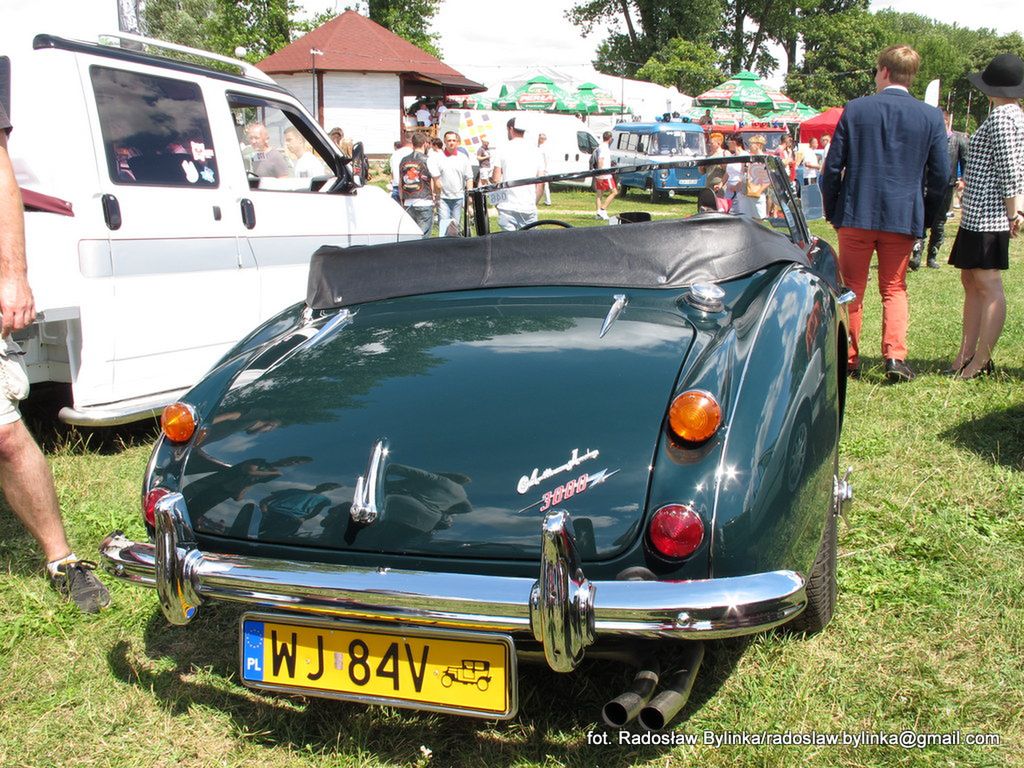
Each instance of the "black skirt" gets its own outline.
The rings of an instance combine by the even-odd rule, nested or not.
[[[991,232],[977,232],[965,229],[961,226],[958,230],[951,251],[948,263],[960,269],[992,269],[1007,270],[1009,266],[1009,231]]]

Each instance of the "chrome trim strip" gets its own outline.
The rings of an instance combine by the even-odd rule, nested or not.
[[[603,323],[599,333],[599,338],[603,338],[606,334],[612,325],[618,318],[621,313],[628,303],[628,297],[624,294],[616,294],[612,296],[614,300]]]
[[[240,682],[247,687],[295,695],[312,696],[379,706],[387,706],[501,720],[512,719],[518,713],[518,680],[517,659],[514,643],[508,635],[474,632],[459,632],[458,640],[471,642],[475,640],[503,644],[506,648],[506,663],[505,674],[509,684],[508,712],[500,714],[491,711],[451,707],[412,701],[405,699],[365,696],[358,694],[314,689],[301,686],[291,686],[247,680],[243,674],[239,676]],[[252,620],[330,628],[337,628],[353,631],[363,630],[369,633],[397,634],[395,627],[377,626],[370,624],[320,617],[298,616],[280,613],[246,612],[239,620],[239,658],[244,661],[244,635],[241,630],[246,620]],[[451,639],[451,632],[419,627],[409,633],[417,637],[435,637]]]
[[[158,508],[166,512],[159,528],[160,554],[153,544],[131,541],[118,531],[105,538],[100,550],[107,571],[138,585],[156,587],[159,578],[169,582],[161,587],[161,606],[175,620],[188,621],[201,600],[221,600],[316,615],[467,630],[494,631],[552,640],[556,658],[562,643],[567,651],[556,663],[563,666],[575,656],[573,650],[601,638],[626,637],[693,639],[733,637],[768,629],[792,619],[805,608],[805,580],[799,573],[784,570],[735,577],[686,581],[587,581],[572,558],[571,528],[554,524],[544,535],[553,539],[545,557],[548,576],[560,570],[562,593],[576,604],[564,609],[540,606],[538,581],[530,578],[364,568],[201,552],[182,543],[191,535],[183,498],[177,493],[163,497]],[[538,629],[530,619],[544,609],[550,615]],[[563,627],[566,637],[556,637],[558,627]]]

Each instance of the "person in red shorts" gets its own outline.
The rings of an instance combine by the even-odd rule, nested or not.
[[[609,220],[607,208],[618,194],[618,190],[615,179],[611,174],[603,174],[595,177],[594,184],[596,203],[596,215],[598,219]],[[612,160],[610,144],[613,132],[605,131],[602,137],[602,142],[595,151],[596,163],[596,169],[601,170],[611,168]]]

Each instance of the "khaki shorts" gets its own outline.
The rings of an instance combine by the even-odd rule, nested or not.
[[[24,354],[18,344],[8,337],[0,340],[0,425],[12,423],[22,418],[18,405],[29,394],[29,384],[27,372],[24,362]]]

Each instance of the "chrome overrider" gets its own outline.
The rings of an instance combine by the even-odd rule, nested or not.
[[[589,581],[584,575],[569,514],[564,511],[549,512],[541,524],[542,548],[539,579],[357,567],[202,552],[198,550],[182,495],[174,492],[157,502],[155,543],[129,541],[119,530],[107,536],[100,548],[105,568],[113,575],[135,584],[156,588],[162,612],[173,625],[187,625],[205,600],[221,600],[302,613],[465,630],[492,631],[534,638],[542,644],[547,662],[556,671],[570,671],[580,663],[587,647],[599,639],[655,638],[696,639],[729,637],[757,632],[782,624],[799,614],[805,607],[805,579],[798,573],[784,570],[737,577],[683,581]]]

